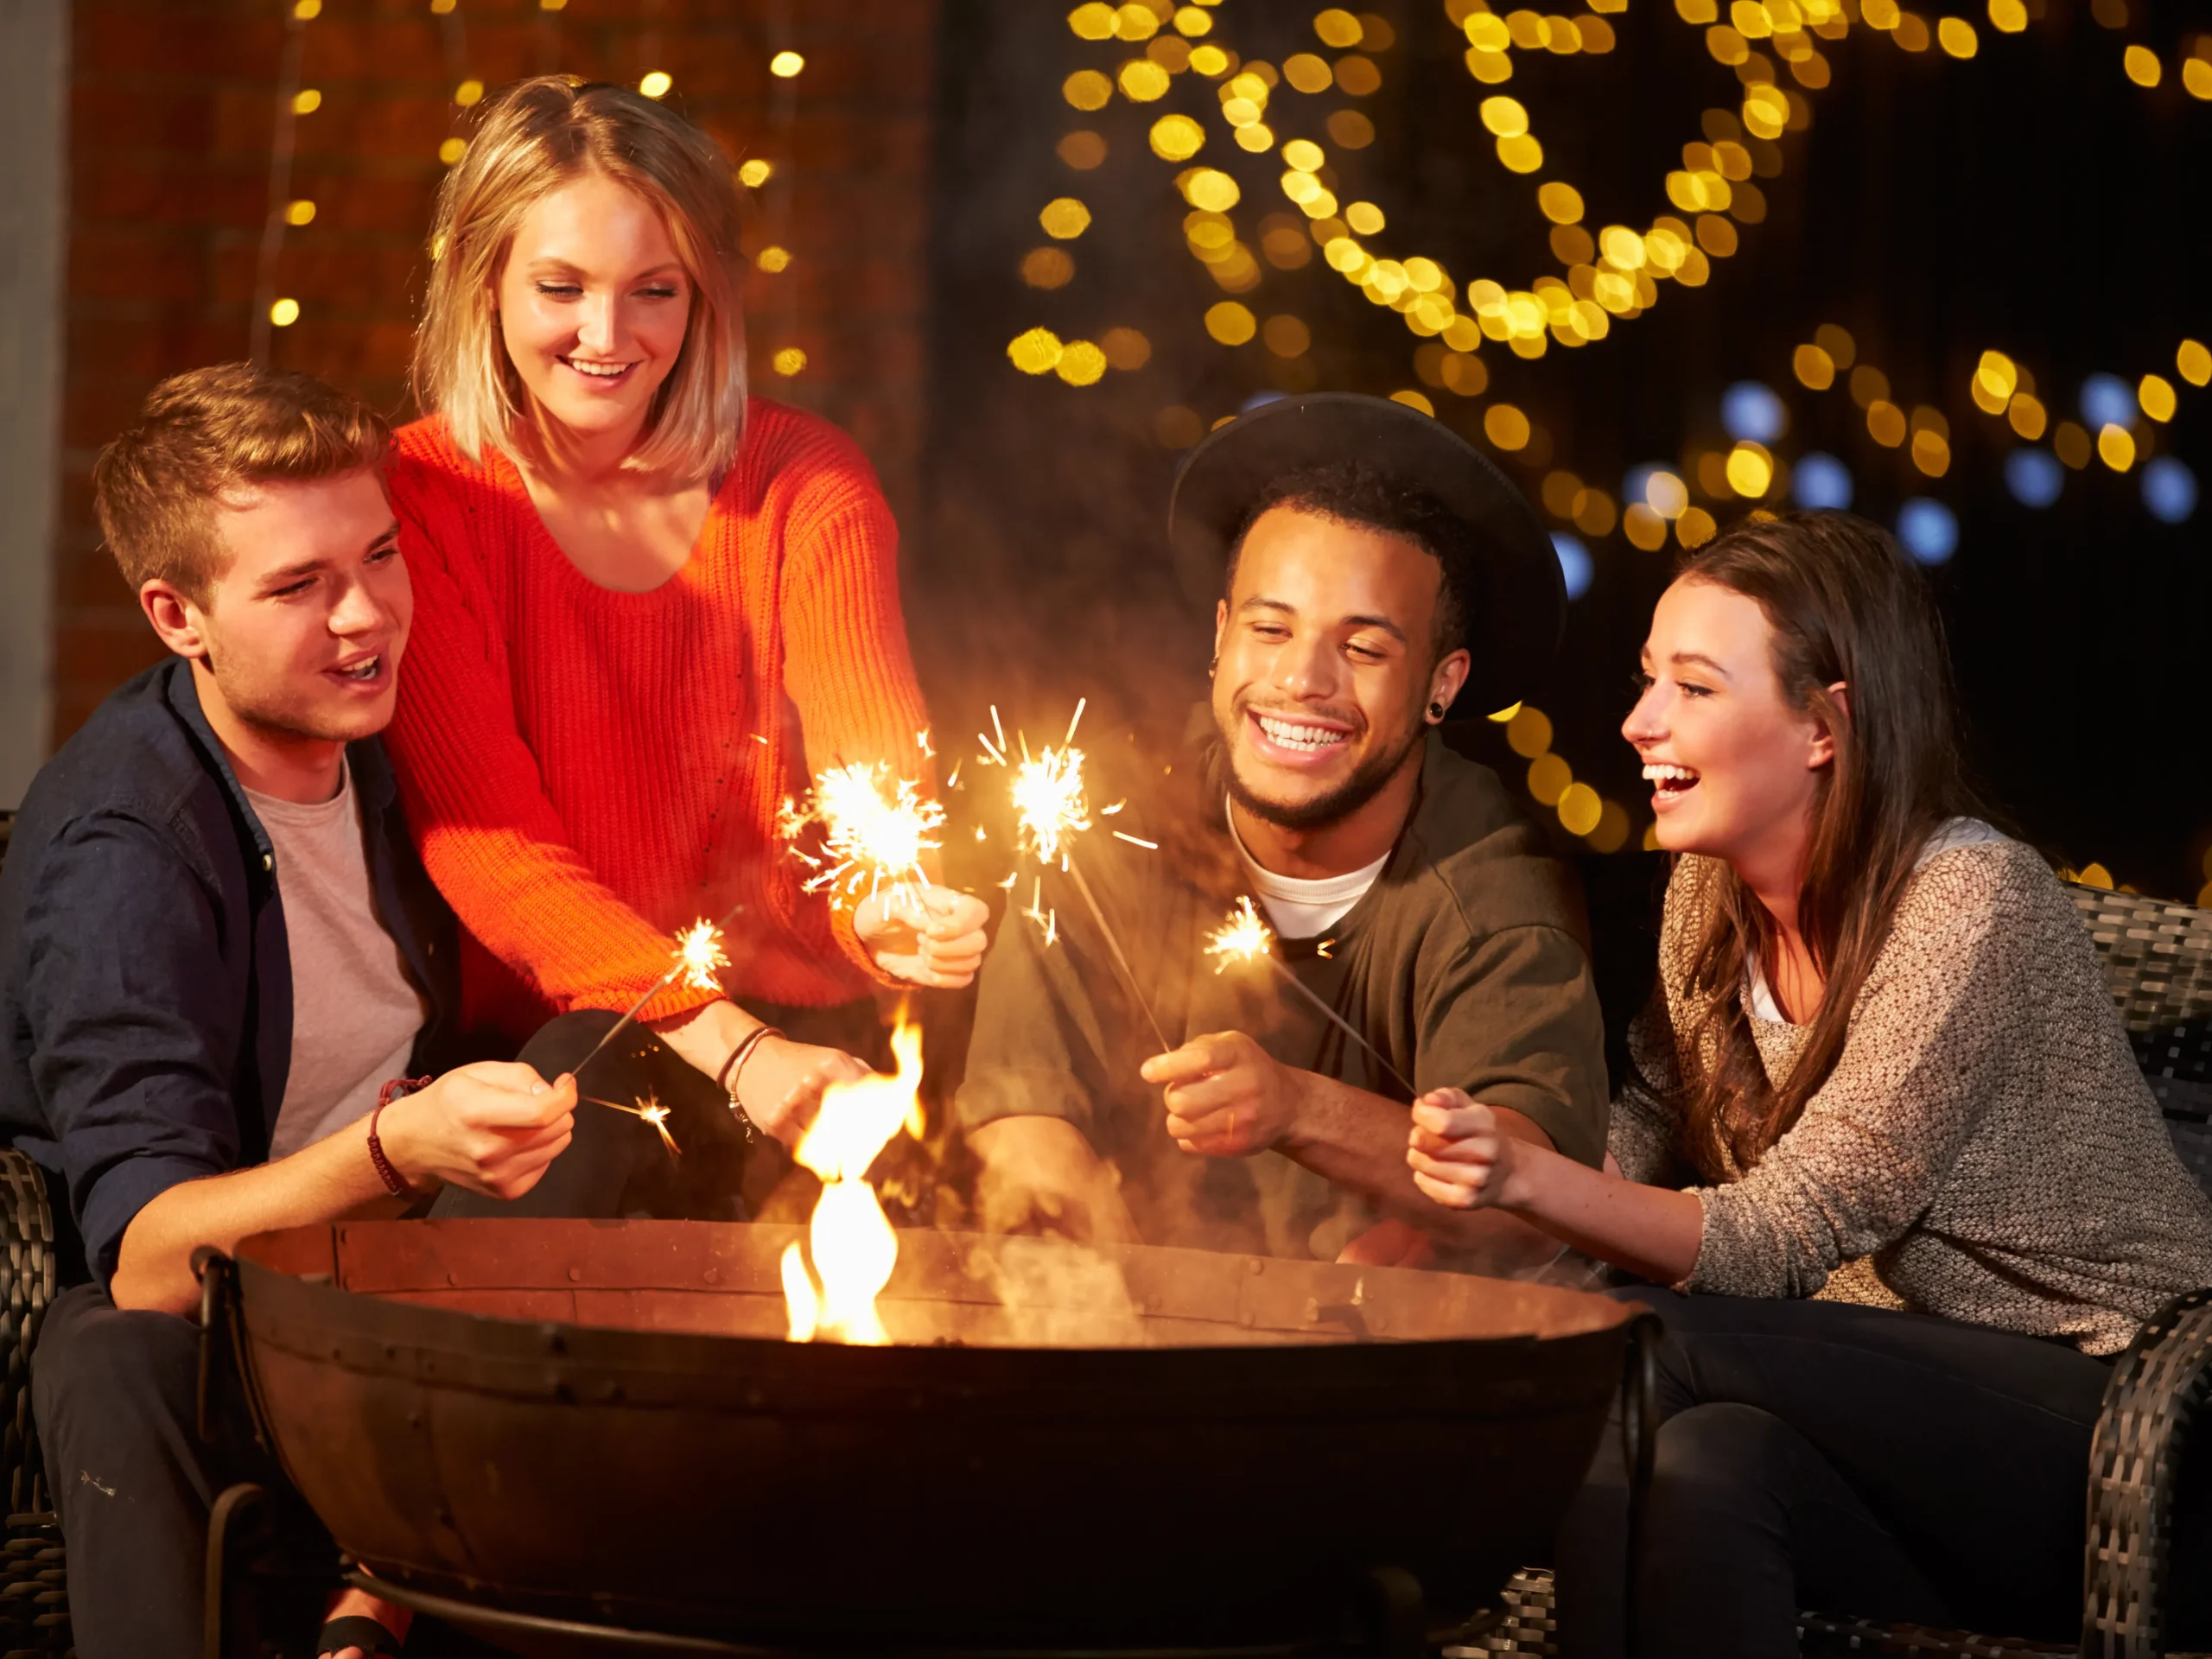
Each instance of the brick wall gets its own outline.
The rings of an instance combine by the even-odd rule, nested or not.
[[[403,376],[427,262],[423,245],[443,141],[468,125],[453,95],[466,79],[493,88],[526,74],[557,70],[633,84],[656,68],[674,77],[671,104],[709,128],[733,156],[768,159],[776,172],[753,197],[752,251],[772,241],[796,256],[779,276],[754,270],[747,294],[755,387],[817,410],[852,432],[873,457],[903,521],[918,496],[923,401],[925,270],[934,0],[574,0],[549,10],[537,0],[461,0],[439,13],[429,0],[328,0],[300,28],[301,85],[321,93],[320,107],[299,118],[288,196],[316,203],[311,224],[284,230],[274,292],[299,302],[299,321],[270,334],[271,359],[346,384],[397,416],[410,414]],[[99,541],[88,485],[92,458],[163,375],[250,352],[258,252],[270,205],[270,150],[291,0],[74,0],[62,499],[55,556],[55,742],[67,737],[114,686],[160,652]],[[793,345],[809,359],[795,379],[776,376],[770,358]],[[795,79],[771,76],[770,57],[789,48],[807,60]]]

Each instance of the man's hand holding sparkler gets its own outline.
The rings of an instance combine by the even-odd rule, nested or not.
[[[1206,1156],[1249,1156],[1294,1139],[1303,1108],[1319,1077],[1277,1061],[1246,1033],[1225,1032],[1198,1036],[1172,1051],[1145,1060],[1139,1071],[1146,1082],[1163,1086],[1168,1133],[1184,1151]]]
[[[447,1184],[505,1200],[519,1198],[535,1186],[547,1167],[569,1144],[577,1095],[574,1077],[564,1075],[550,1084],[527,1065],[485,1062],[460,1067],[383,1108],[377,1129],[385,1154],[399,1176],[418,1190]]]
[[[855,933],[880,969],[895,978],[925,988],[958,989],[973,982],[987,949],[988,906],[979,899],[941,887],[905,884],[880,889],[861,900],[854,912]]]

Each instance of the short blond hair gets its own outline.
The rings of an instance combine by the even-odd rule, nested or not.
[[[108,548],[134,592],[149,580],[165,580],[203,607],[226,562],[215,514],[225,496],[267,482],[314,480],[378,466],[385,454],[391,431],[384,417],[353,397],[309,374],[235,361],[191,371],[164,379],[147,398],[137,422],[102,449],[92,469],[95,511]]]
[[[695,289],[683,344],[649,412],[642,440],[626,464],[639,470],[698,479],[726,467],[742,437],[747,405],[739,199],[728,160],[709,136],[656,101],[620,86],[545,75],[514,84],[492,99],[462,158],[446,176],[438,195],[433,226],[433,265],[413,359],[412,384],[419,404],[444,414],[455,444],[473,460],[488,445],[517,460],[516,428],[527,418],[524,392],[498,329],[495,288],[521,219],[538,199],[594,170],[634,192],[658,210]]]

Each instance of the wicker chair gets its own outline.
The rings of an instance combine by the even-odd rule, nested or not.
[[[2152,1318],[2114,1367],[2091,1449],[2082,1639],[2066,1646],[1906,1626],[1885,1626],[1844,1616],[1801,1614],[1800,1645],[1806,1655],[1880,1654],[1923,1656],[1923,1659],[2029,1659],[2030,1656],[2079,1655],[2088,1659],[2162,1659],[2174,1568],[2169,1555],[2177,1469],[2193,1420],[2212,1394],[2212,1287],[2183,1295]],[[2201,1185],[2212,1193],[2212,912],[2077,884],[2070,889],[2096,949],[2143,1071],[2164,1114],[2177,1154]],[[1554,1599],[1548,1569],[1526,1569],[1508,1587],[1501,1624],[1461,1653],[1556,1655]]]
[[[2171,1571],[2171,1532],[2177,1465],[2194,1417],[2212,1394],[2212,1287],[2182,1297],[2153,1318],[2115,1366],[2091,1450],[2083,1636],[2077,1648],[1874,1624],[1813,1612],[1800,1616],[1800,1642],[1805,1654],[1894,1654],[1931,1659],[2020,1659],[2075,1653],[2090,1659],[2164,1659]],[[6,1460],[10,1509],[0,1567],[0,1659],[70,1652],[64,1551],[40,1459],[29,1390],[29,1357],[55,1285],[51,1214],[41,1172],[18,1152],[0,1150],[0,1345],[7,1366],[0,1401],[0,1450]],[[2073,890],[2133,1045],[2185,1165],[2212,1192],[2212,912],[2079,886]],[[1446,1649],[1448,1659],[1493,1655],[1556,1655],[1554,1605],[1549,1569],[1521,1572],[1506,1588],[1500,1622],[1466,1647]],[[0,852],[5,852],[6,816],[0,814]]]

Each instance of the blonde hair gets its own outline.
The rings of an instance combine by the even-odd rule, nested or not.
[[[103,448],[92,469],[95,512],[109,550],[134,592],[151,580],[165,580],[203,608],[226,562],[214,515],[225,495],[265,482],[317,480],[378,465],[391,436],[385,419],[356,398],[310,375],[235,361],[169,377],[151,391],[134,423]]]
[[[516,426],[528,423],[526,396],[498,328],[496,287],[519,222],[536,200],[594,170],[632,191],[658,210],[694,289],[684,342],[649,411],[640,441],[626,466],[691,480],[726,467],[743,435],[747,403],[738,197],[728,162],[711,137],[657,102],[621,86],[544,75],[512,85],[491,100],[467,149],[441,185],[434,218],[433,265],[411,369],[417,404],[444,414],[455,444],[474,461],[487,444],[517,460]]]

